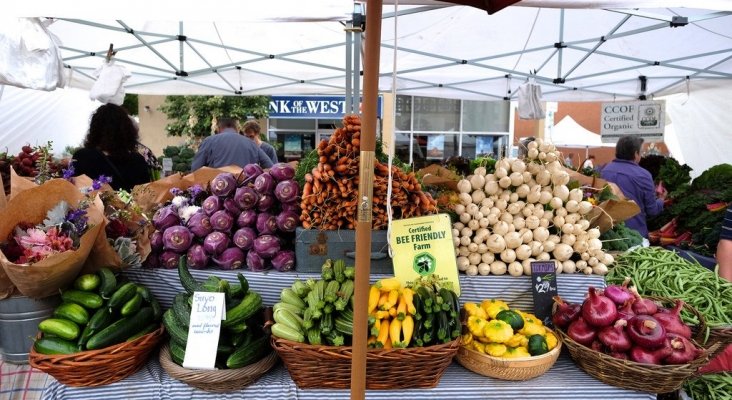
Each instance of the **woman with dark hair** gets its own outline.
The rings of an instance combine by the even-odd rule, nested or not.
[[[99,107],[94,113],[91,118],[89,129],[82,148],[76,151],[73,156],[74,174],[79,175],[84,174],[95,180],[102,175],[112,178],[111,185],[115,190],[121,189],[130,190],[136,185],[149,182],[150,176],[146,161],[136,150],[139,138],[137,130],[125,109],[115,104],[106,104]]]

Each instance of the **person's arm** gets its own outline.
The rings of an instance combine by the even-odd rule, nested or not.
[[[270,158],[271,159],[273,163],[278,163],[278,159],[275,148],[271,145],[269,145],[268,150]]]
[[[273,164],[271,159],[267,155],[260,147],[257,147],[257,151],[258,163],[262,168],[271,168]]]
[[[194,156],[191,167],[191,171],[195,171],[200,168],[207,165],[208,161],[208,145],[205,139],[201,143],[198,150]]]
[[[732,240],[721,239],[718,244],[716,255],[716,257],[719,267],[719,271],[718,269],[719,276],[732,282]]]
[[[638,180],[640,187],[642,198],[645,208],[646,215],[651,217],[659,214],[663,211],[664,205],[664,199],[656,197],[656,190],[651,177],[644,176]]]

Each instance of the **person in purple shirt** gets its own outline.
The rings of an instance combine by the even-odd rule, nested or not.
[[[625,221],[626,226],[639,232],[643,237],[648,238],[647,218],[661,213],[664,207],[665,191],[657,195],[655,186],[650,172],[638,165],[643,138],[634,136],[622,136],[616,144],[616,158],[605,166],[601,171],[602,178],[617,185],[628,199],[635,201],[641,210],[639,214]]]

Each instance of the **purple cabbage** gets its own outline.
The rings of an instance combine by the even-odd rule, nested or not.
[[[236,188],[236,177],[231,173],[221,173],[211,180],[210,185],[210,190],[212,194],[217,196],[224,197],[228,196],[233,193]]]
[[[281,245],[280,240],[277,236],[264,234],[266,235],[261,235],[255,239],[253,244],[253,248],[256,253],[263,258],[267,259],[271,258],[279,252]]]
[[[249,251],[246,256],[246,262],[247,266],[250,271],[264,271],[266,268],[266,261],[259,255],[254,251]]]
[[[298,202],[286,202],[281,204],[281,209],[283,212],[287,211],[291,211],[299,214],[300,210],[300,207]]]
[[[204,213],[205,212],[199,210],[191,216],[186,225],[193,235],[199,238],[203,238],[213,231],[210,220],[209,216]]]
[[[286,163],[277,163],[270,168],[269,172],[275,180],[279,181],[292,180],[295,174],[295,169],[290,164]]]
[[[206,236],[203,243],[203,247],[207,254],[214,256],[221,254],[225,249],[229,247],[230,241],[229,237],[225,234],[221,232],[215,231]]]
[[[290,250],[280,250],[271,260],[271,264],[277,271],[284,272],[292,270],[295,266],[295,255],[294,251]]]
[[[175,251],[181,253],[188,250],[192,243],[193,236],[186,226],[177,225],[167,228],[163,233],[163,249]]]
[[[233,215],[239,215],[242,210],[234,200],[233,198],[229,197],[224,200],[223,205],[224,209]]]
[[[273,195],[269,194],[262,194],[259,199],[257,206],[258,211],[263,212],[270,210],[274,205],[275,203],[275,199]]]
[[[245,166],[244,165],[243,171],[248,179],[254,179],[260,175],[264,172],[260,165],[256,164],[249,164]]]
[[[237,189],[234,195],[233,199],[240,209],[245,210],[251,209],[258,204],[259,197],[258,193],[251,187],[245,186]]]
[[[187,264],[189,268],[194,269],[205,269],[208,265],[209,261],[209,257],[206,253],[204,247],[200,244],[196,243],[191,246],[188,250],[186,255],[187,259]]]
[[[275,188],[274,193],[276,197],[279,201],[283,203],[292,202],[296,201],[299,194],[299,186],[296,181],[292,180],[285,180],[278,183]]]
[[[256,226],[257,232],[261,235],[274,234],[277,228],[277,222],[275,216],[267,212],[262,212],[257,217]]]
[[[235,231],[232,238],[235,245],[241,249],[246,251],[252,248],[254,240],[256,239],[257,235],[254,229],[248,227],[244,227],[239,229]]]
[[[247,210],[241,212],[238,217],[236,223],[238,227],[254,227],[256,223],[257,216],[257,212],[251,209]]]
[[[272,193],[275,187],[276,183],[274,178],[269,173],[265,172],[260,175],[255,179],[254,184],[254,190],[261,194],[267,194]]]
[[[233,226],[234,221],[234,217],[230,213],[225,210],[220,210],[212,214],[210,218],[210,222],[212,227],[215,231],[226,232],[230,232]]]
[[[180,260],[181,254],[169,250],[163,252],[159,257],[160,267],[167,269],[173,269],[177,268]]]
[[[151,249],[154,251],[162,251],[163,249],[163,238],[162,240],[163,235],[161,231],[155,230],[150,236],[150,241]]]
[[[153,225],[157,230],[163,231],[171,226],[178,225],[180,221],[177,211],[175,211],[171,205],[160,208],[157,210],[153,216]]]
[[[237,247],[230,247],[225,250],[217,257],[213,258],[213,261],[220,267],[225,270],[237,269],[241,267],[242,264],[245,260],[245,255],[243,251]]]
[[[206,198],[202,203],[201,207],[207,215],[211,216],[214,212],[221,210],[222,206],[222,201],[216,196],[213,195]]]
[[[299,223],[299,216],[296,212],[292,211],[282,211],[276,218],[276,225],[279,230],[285,232],[293,232],[298,227]]]

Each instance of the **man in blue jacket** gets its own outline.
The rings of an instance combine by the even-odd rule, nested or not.
[[[238,133],[236,129],[236,120],[229,118],[219,118],[217,128],[217,133],[204,139],[201,144],[192,162],[192,170],[196,170],[204,166],[217,168],[229,165],[236,165],[242,167],[249,164],[258,164],[264,168],[269,168],[273,165],[270,159],[257,145],[254,141]]]
[[[643,237],[648,238],[647,218],[657,215],[662,212],[666,195],[665,191],[657,196],[655,186],[650,172],[638,165],[643,138],[634,136],[622,136],[616,144],[616,158],[602,169],[601,174],[602,178],[617,185],[628,199],[635,201],[641,210],[639,214],[625,221],[626,226],[639,232]]]

